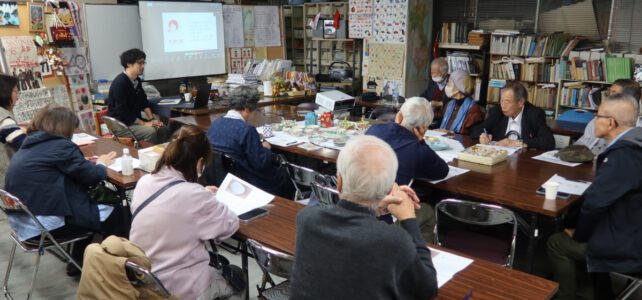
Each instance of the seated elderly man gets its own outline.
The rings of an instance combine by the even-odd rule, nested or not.
[[[396,177],[396,183],[403,185],[408,185],[413,178],[423,178],[431,180],[443,179],[448,173],[449,169],[446,163],[428,146],[424,140],[424,135],[433,119],[433,114],[430,103],[426,99],[419,97],[413,97],[406,100],[395,117],[395,121],[385,124],[376,124],[369,129],[366,134],[375,136],[387,142],[393,149],[397,156],[399,166]]]
[[[290,182],[272,158],[271,147],[267,141],[262,141],[255,127],[247,123],[256,111],[259,98],[258,90],[249,86],[239,86],[231,91],[228,97],[230,108],[226,115],[212,122],[207,132],[213,150],[231,155],[237,164],[238,170],[237,176],[267,192],[287,198],[292,198],[292,188]]]
[[[430,67],[431,79],[430,77],[426,90],[419,96],[430,100],[439,122],[443,114],[442,109],[446,106],[448,99],[446,95],[446,86],[449,80],[449,76],[448,71],[449,69],[447,60],[442,57],[434,59],[431,63]]]
[[[599,107],[595,125],[595,136],[603,139],[608,143],[606,149],[597,157],[595,180],[585,193],[576,229],[567,229],[563,232],[551,236],[548,241],[548,254],[553,266],[554,278],[560,285],[557,299],[575,299],[578,292],[589,292],[587,299],[592,299],[590,289],[580,289],[586,284],[587,270],[602,278],[595,281],[598,294],[594,299],[609,299],[611,290],[608,274],[599,274],[609,272],[632,273],[642,274],[642,253],[639,248],[642,243],[642,202],[642,173],[642,128],[636,127],[639,109],[639,100],[626,94],[616,94],[608,97]]]
[[[501,92],[501,96],[500,105],[496,105],[490,109],[487,119],[472,130],[471,135],[472,139],[479,139],[480,144],[490,144],[493,140],[495,145],[516,147],[520,146],[542,150],[552,150],[555,146],[554,136],[546,124],[544,111],[534,106],[527,101],[528,95],[526,90],[520,82],[516,81],[507,81],[505,86]]]
[[[588,123],[585,129],[583,136],[576,141],[575,145],[583,145],[587,147],[596,155],[598,155],[604,151],[608,144],[604,139],[598,138],[595,135],[595,124],[597,119],[594,119]],[[612,94],[624,93],[629,95],[636,99],[641,99],[641,91],[639,83],[630,79],[618,79],[613,83],[609,89],[609,94],[614,95]],[[642,127],[642,117],[639,117],[637,121],[637,127]]]
[[[291,281],[290,299],[429,299],[435,297],[438,291],[436,277],[429,250],[419,231],[415,217],[415,204],[412,199],[412,190],[406,187],[398,187],[394,182],[397,166],[394,152],[387,143],[373,136],[358,136],[349,141],[339,155],[337,162],[338,191],[342,200],[332,208],[304,207],[297,216],[297,224],[295,261]],[[376,214],[387,210],[400,220],[401,226],[391,226],[376,220]]]

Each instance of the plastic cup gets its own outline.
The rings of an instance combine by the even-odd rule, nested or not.
[[[192,99],[192,94],[190,93],[184,93],[184,97],[186,102],[190,102]]]
[[[557,197],[558,189],[559,187],[559,183],[557,182],[548,182],[544,185],[545,191],[545,199],[550,200],[555,200]]]

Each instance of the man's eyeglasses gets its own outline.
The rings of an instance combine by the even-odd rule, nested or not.
[[[613,116],[599,115],[599,114],[595,116],[596,119],[601,118],[613,119],[613,120],[617,127],[618,125],[618,124],[616,120],[615,120]]]
[[[142,65],[146,65],[146,61],[142,60],[143,61],[138,61],[135,63]]]

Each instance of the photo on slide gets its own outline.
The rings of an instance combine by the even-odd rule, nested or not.
[[[171,52],[201,51],[218,49],[216,23],[216,16],[210,12],[162,12],[164,50],[164,52]]]

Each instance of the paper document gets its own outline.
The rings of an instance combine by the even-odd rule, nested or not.
[[[75,142],[78,140],[95,140],[98,138],[86,133],[74,133],[72,137],[72,141]]]
[[[180,98],[176,98],[174,99],[164,99],[159,102],[159,105],[175,105],[180,103],[181,101],[181,99]]]
[[[122,171],[121,162],[122,157],[117,157],[112,164],[107,167],[117,172],[121,172]],[[139,169],[140,167],[140,162],[138,159],[134,158],[132,158],[132,164],[134,169]]]
[[[582,195],[585,191],[591,184],[591,182],[567,179],[557,174],[555,174],[541,186],[543,187],[547,182],[551,181],[559,183],[558,192],[561,192],[576,195]]]
[[[431,181],[431,183],[436,184],[442,181],[444,181],[459,175],[469,172],[470,170],[465,169],[452,166],[449,166],[449,170],[448,174],[445,178],[438,180]]]
[[[425,136],[443,136],[447,134],[448,133],[440,131],[432,130],[427,130],[424,135]]]
[[[234,212],[237,216],[252,210],[269,204],[274,198],[274,196],[264,191],[229,173],[228,173],[218,189],[216,197],[219,202],[226,204],[229,209]]]
[[[279,132],[274,132],[274,136],[269,138],[264,139],[270,143],[270,144],[278,146],[285,147],[291,146],[303,143],[307,141],[307,137],[297,137],[286,134]]]
[[[476,144],[479,146],[490,147],[498,149],[503,149],[507,151],[508,152],[507,155],[509,156],[515,153],[519,150],[523,148],[521,147],[510,147],[494,145],[492,145]]]
[[[534,159],[551,163],[563,165],[573,167],[580,165],[582,163],[577,163],[567,162],[562,160],[558,157],[554,156],[558,153],[559,150],[552,150],[541,154],[537,156],[531,157]]]
[[[443,286],[447,282],[454,277],[455,274],[461,271],[470,265],[474,260],[467,258],[447,252],[428,247],[431,252],[431,256],[433,264],[437,273],[437,279],[439,288]]]

